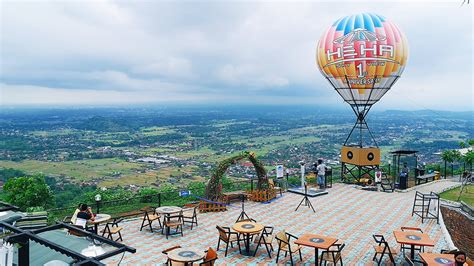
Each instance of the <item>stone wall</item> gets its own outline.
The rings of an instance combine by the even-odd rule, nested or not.
[[[474,258],[474,220],[467,214],[462,212],[456,208],[441,206],[441,210],[446,227],[450,234],[453,242],[456,247],[460,250],[465,251],[470,258]]]

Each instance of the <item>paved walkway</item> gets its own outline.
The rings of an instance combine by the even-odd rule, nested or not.
[[[295,209],[300,201],[302,196],[289,193],[269,204],[246,202],[245,206],[247,214],[261,223],[275,228],[275,233],[284,229],[288,232],[298,236],[304,233],[314,233],[338,238],[342,242],[346,244],[343,254],[343,260],[345,265],[363,265],[372,264],[373,250],[373,234],[382,234],[386,236],[391,247],[400,250],[393,236],[393,231],[398,230],[402,226],[413,226],[420,227],[438,244],[433,248],[427,248],[426,251],[439,251],[447,246],[439,225],[433,219],[421,224],[421,218],[411,216],[411,211],[415,190],[403,193],[389,193],[358,190],[353,185],[336,184],[329,190],[330,194],[310,199],[316,210],[316,214],[303,205],[296,213]],[[120,265],[151,265],[164,263],[167,259],[160,251],[176,245],[191,246],[204,250],[210,246],[216,248],[218,237],[215,225],[229,226],[233,225],[240,212],[240,204],[234,204],[227,212],[198,214],[199,226],[191,230],[185,226],[184,237],[178,236],[172,236],[167,240],[160,232],[138,231],[142,220],[131,220],[122,224],[125,228],[123,232],[124,243],[137,249],[137,254],[125,254]],[[272,255],[270,260],[264,248],[260,248],[256,257],[247,257],[239,254],[238,249],[234,246],[225,258],[222,248],[218,253],[218,265],[258,265],[275,264],[276,251]],[[422,192],[440,191],[457,183],[446,180],[428,184],[416,189]],[[314,249],[303,248],[303,262],[308,265],[314,263]],[[103,261],[110,265],[117,265],[122,255]],[[403,256],[396,256],[397,261],[401,261]],[[287,263],[288,259],[281,259],[282,263]],[[276,241],[273,247],[277,247]]]

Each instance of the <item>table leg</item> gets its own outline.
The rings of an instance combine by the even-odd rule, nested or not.
[[[98,234],[98,224],[96,224],[98,223],[94,224],[94,228],[95,234]]]
[[[318,248],[315,248],[315,266],[318,266],[319,263],[318,258]]]
[[[246,253],[249,254],[250,254],[250,234],[247,234],[246,243]]]
[[[414,260],[415,254],[415,245],[411,245],[411,252],[410,256],[411,260]]]

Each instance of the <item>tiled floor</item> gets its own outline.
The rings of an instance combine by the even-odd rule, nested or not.
[[[330,194],[310,199],[316,210],[315,214],[307,207],[302,206],[296,213],[295,209],[303,196],[290,193],[286,193],[280,198],[268,204],[246,202],[245,207],[248,215],[264,225],[273,226],[276,232],[284,229],[288,232],[298,236],[304,233],[315,233],[337,238],[346,244],[343,254],[343,260],[346,265],[361,265],[372,264],[373,248],[373,234],[382,234],[386,236],[391,247],[400,250],[393,236],[393,231],[398,229],[402,226],[413,226],[420,227],[434,239],[437,243],[435,247],[425,249],[429,251],[438,251],[447,246],[439,225],[433,220],[426,221],[423,225],[420,218],[411,216],[411,210],[415,191],[404,193],[389,193],[365,191],[357,189],[353,185],[336,184],[328,190]],[[168,240],[159,232],[139,231],[141,220],[132,220],[123,223],[124,228],[123,233],[124,243],[137,249],[137,254],[124,254],[121,265],[151,265],[164,263],[167,259],[160,251],[174,245],[191,246],[204,250],[210,246],[216,248],[218,237],[216,225],[233,226],[241,210],[240,204],[235,203],[226,212],[198,214],[199,226],[191,230],[185,226],[184,237],[178,236],[171,236]],[[232,265],[275,264],[276,252],[272,253],[272,260],[268,256],[264,248],[260,248],[256,257],[247,257],[239,254],[238,249],[234,246],[225,258],[222,248],[218,253],[217,265]],[[450,181],[428,184],[420,188],[421,192],[439,191],[454,184]],[[304,265],[314,264],[314,249],[308,248],[302,248]],[[123,255],[119,255],[104,261],[109,265],[117,265]],[[281,257],[280,263],[289,262]],[[402,256],[396,256],[397,261],[401,261]],[[273,247],[277,247],[276,241]]]

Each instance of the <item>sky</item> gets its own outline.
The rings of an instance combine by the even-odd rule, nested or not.
[[[250,1],[103,1],[42,1],[2,0],[0,6],[0,101],[2,106],[55,105],[73,106],[82,105],[183,104],[203,104],[310,105],[345,106],[344,102],[320,73],[315,62],[316,45],[325,30],[341,17],[362,12],[372,12],[383,16],[397,25],[407,36],[410,51],[407,65],[401,78],[377,104],[375,109],[431,109],[461,111],[473,111],[473,4],[462,4],[463,0],[442,1],[374,1],[370,2],[350,1],[301,1],[297,2],[273,1],[258,2]]]

